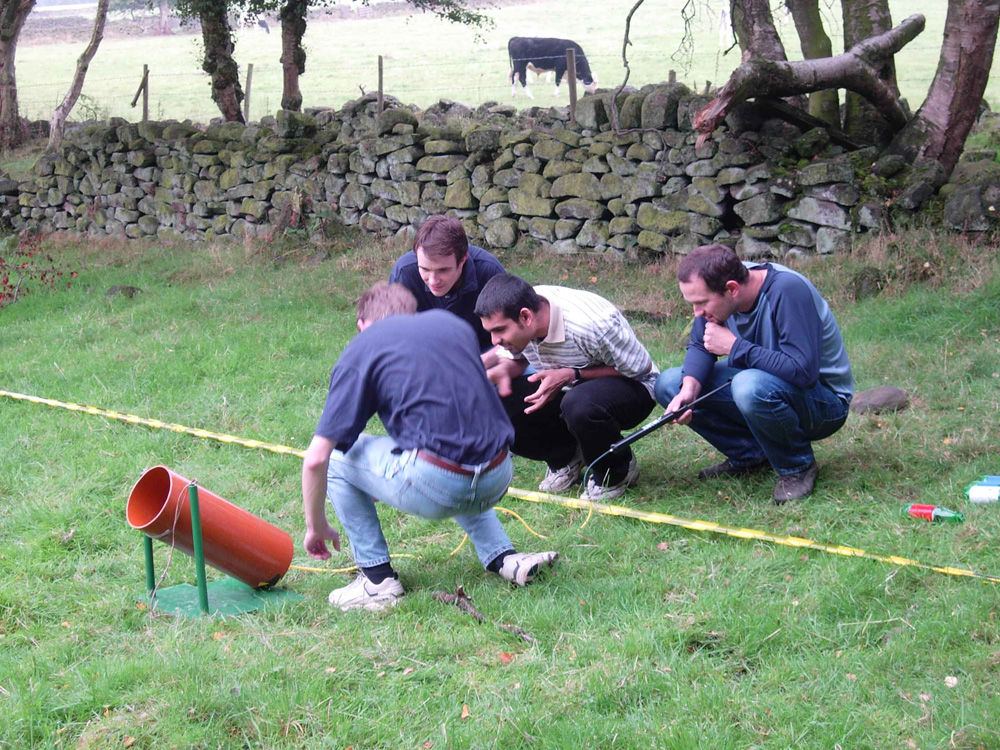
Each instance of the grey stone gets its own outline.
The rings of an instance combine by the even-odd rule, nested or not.
[[[544,139],[534,144],[532,155],[543,161],[549,161],[562,159],[569,147],[563,142],[553,139]]]
[[[803,197],[786,205],[786,215],[790,218],[845,230],[851,229],[849,214],[843,208],[832,202],[819,200],[809,197]]]
[[[575,113],[576,120],[582,128],[590,130],[598,130],[604,125],[608,123],[609,119],[603,102],[601,98],[596,96],[585,96],[577,102]]]
[[[690,221],[689,213],[685,211],[671,210],[649,203],[644,203],[639,206],[636,218],[638,225],[643,229],[657,232],[664,235],[675,236],[688,230]]]
[[[746,260],[764,260],[778,257],[775,248],[771,243],[753,238],[744,233],[739,239],[735,248],[740,257]]]
[[[575,237],[583,223],[581,220],[569,219],[560,219],[555,222],[555,239],[561,240]]]
[[[666,84],[655,88],[649,92],[643,101],[641,109],[641,128],[660,130],[677,127],[677,110],[680,99],[690,93],[686,86],[682,84]]]
[[[816,231],[816,252],[821,255],[825,255],[837,253],[842,253],[850,251],[852,233],[830,227],[819,227]]]
[[[790,245],[805,247],[814,247],[816,244],[816,235],[812,225],[799,222],[789,221],[781,224],[779,228],[778,239]]]
[[[285,110],[279,110],[276,115],[276,134],[279,138],[284,139],[311,138],[316,134],[318,127],[315,117],[307,114]]]
[[[471,180],[467,178],[463,178],[452,183],[447,189],[444,201],[445,205],[450,208],[463,209],[472,209],[477,207],[477,203],[471,192]]]
[[[856,205],[860,198],[860,194],[857,188],[853,184],[841,183],[821,185],[806,187],[804,191],[805,195],[822,200],[831,201],[839,205],[848,207]]]
[[[457,154],[461,153],[464,154],[465,150],[464,144],[457,141],[440,139],[438,140],[427,140],[422,143],[423,151],[428,155]]]
[[[670,246],[670,241],[666,236],[657,232],[649,230],[641,230],[637,236],[637,246],[645,248],[657,252],[663,253],[668,251]]]
[[[516,244],[518,237],[517,221],[507,218],[500,218],[490,223],[487,227],[485,234],[486,243],[491,247],[500,248],[507,248],[512,247]]]
[[[877,386],[854,394],[849,411],[856,413],[872,413],[876,414],[886,411],[898,411],[905,408],[909,405],[909,394],[906,390],[893,386]]]
[[[416,168],[420,171],[434,173],[446,173],[455,167],[464,163],[465,159],[463,155],[454,154],[448,155],[423,156],[416,164]]]
[[[589,220],[584,223],[576,237],[576,243],[582,247],[602,247],[606,245],[610,235],[607,221]]]
[[[809,186],[833,183],[852,183],[855,177],[854,169],[849,163],[829,162],[820,162],[805,167],[798,173],[798,182],[800,186]]]
[[[950,228],[960,231],[987,231],[995,226],[996,221],[987,211],[983,201],[980,187],[974,184],[959,186],[948,198],[944,210],[944,224]]]
[[[604,216],[606,209],[603,205],[595,201],[573,198],[556,204],[555,211],[558,217],[564,219],[570,218],[579,219],[599,219]]]
[[[781,218],[783,214],[780,201],[772,193],[762,193],[762,194],[736,204],[732,210],[748,225],[768,224]]]
[[[529,235],[535,238],[549,242],[553,242],[556,238],[555,234],[556,220],[545,218],[531,218],[527,224],[527,231]]]
[[[542,198],[524,193],[518,189],[511,189],[508,194],[508,199],[513,213],[525,216],[537,216],[546,217],[551,215],[555,201],[551,199]]]
[[[552,198],[569,197],[576,197],[594,201],[602,200],[601,182],[591,173],[576,173],[560,177],[552,184],[551,193]]]

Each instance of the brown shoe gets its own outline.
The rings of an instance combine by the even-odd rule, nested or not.
[[[740,477],[767,470],[770,465],[766,459],[754,464],[744,465],[733,465],[728,458],[721,463],[704,468],[699,472],[698,477],[701,480],[718,478],[723,477]]]
[[[802,499],[812,493],[815,481],[818,475],[818,467],[814,459],[809,467],[803,471],[784,475],[780,475],[774,490],[774,503],[779,506],[790,500]]]

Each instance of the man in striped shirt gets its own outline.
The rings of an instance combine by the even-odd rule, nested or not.
[[[533,287],[521,278],[505,273],[493,277],[482,289],[475,309],[491,339],[511,357],[496,356],[486,364],[515,430],[513,453],[547,463],[548,470],[538,489],[547,492],[563,491],[580,481],[582,471],[622,438],[621,431],[636,426],[649,415],[655,404],[651,391],[659,370],[623,315],[608,300],[589,292],[554,286]],[[638,467],[632,451],[627,447],[595,463],[582,498],[602,501],[617,498],[638,480]],[[536,372],[523,375],[529,363]]]

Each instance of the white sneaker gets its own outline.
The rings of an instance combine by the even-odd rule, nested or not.
[[[586,500],[604,502],[615,499],[623,495],[628,488],[636,484],[639,476],[639,468],[634,454],[630,460],[627,476],[618,484],[607,486],[599,485],[592,476],[588,478],[587,487],[581,495],[581,499]]]
[[[343,611],[351,609],[362,609],[372,611],[382,610],[395,605],[404,594],[404,590],[398,578],[386,578],[379,584],[374,584],[362,573],[349,585],[332,591],[328,598],[329,602]]]
[[[533,579],[538,572],[540,567],[552,565],[558,557],[559,553],[554,551],[548,551],[539,553],[511,553],[504,558],[503,565],[497,573],[506,580],[520,586],[524,586]]]
[[[566,466],[556,470],[547,467],[546,475],[539,485],[539,490],[543,492],[562,492],[579,482],[585,463],[582,453],[578,448],[576,453],[570,463]]]

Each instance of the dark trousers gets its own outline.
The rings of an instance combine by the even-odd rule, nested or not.
[[[526,415],[524,398],[537,390],[537,383],[529,382],[526,375],[512,380],[512,395],[501,400],[514,427],[515,435],[512,453],[534,460],[545,461],[550,468],[559,469],[569,464],[579,445],[587,466],[622,437],[621,430],[635,427],[651,413],[655,403],[647,388],[637,381],[622,376],[606,377],[585,381],[553,397],[538,411]],[[598,463],[591,474],[602,485],[616,484],[625,479],[632,454],[628,446]]]

